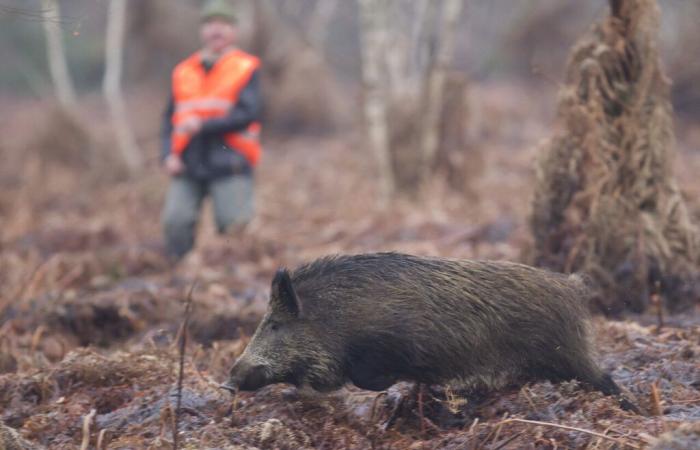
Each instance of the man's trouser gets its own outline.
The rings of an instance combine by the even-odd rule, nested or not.
[[[162,214],[162,221],[168,252],[175,257],[182,257],[193,247],[198,219],[203,200],[207,195],[211,195],[213,202],[214,218],[219,232],[224,233],[232,226],[245,224],[251,220],[254,212],[253,185],[253,178],[249,175],[235,175],[208,181],[195,180],[186,176],[172,177]]]

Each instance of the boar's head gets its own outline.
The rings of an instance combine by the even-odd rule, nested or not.
[[[272,282],[269,305],[266,313],[242,355],[236,361],[230,371],[230,377],[226,389],[255,390],[272,383],[290,383],[296,386],[309,385],[320,392],[339,388],[344,382],[339,353],[333,350],[334,333],[331,326],[318,318],[318,314],[311,314],[306,310],[293,285],[289,272],[285,269],[279,269]]]

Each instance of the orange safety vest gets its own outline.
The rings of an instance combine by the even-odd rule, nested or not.
[[[182,154],[193,136],[180,130],[178,126],[191,116],[196,116],[203,120],[225,116],[235,104],[241,92],[249,81],[253,73],[260,65],[259,59],[240,50],[233,50],[220,58],[207,73],[202,66],[201,55],[196,53],[177,65],[173,72],[172,80],[174,104],[173,125],[171,144],[171,151],[176,154]],[[262,150],[259,139],[261,128],[260,123],[255,122],[242,132],[225,133],[224,140],[229,147],[239,152],[254,166],[259,161]]]

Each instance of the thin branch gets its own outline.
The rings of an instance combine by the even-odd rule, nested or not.
[[[173,436],[173,446],[174,450],[178,450],[179,438],[179,423],[181,408],[182,390],[184,375],[185,352],[187,341],[187,332],[192,306],[192,295],[197,283],[196,279],[192,284],[188,293],[185,308],[183,323],[181,327],[181,331],[179,355],[179,370],[177,383],[176,406],[174,417]]]
[[[525,432],[523,431],[520,432],[515,434],[505,439],[492,450],[499,450],[505,447],[505,446],[519,437]]]
[[[658,379],[651,384],[651,391],[650,395],[651,399],[651,414],[654,416],[659,416],[662,414],[661,399],[660,393],[658,387]]]
[[[499,425],[515,422],[557,428],[584,433],[587,434],[615,442],[621,445],[636,449],[641,448],[635,445],[607,435],[590,430],[570,426],[547,422],[514,418],[501,421]]]
[[[700,397],[696,398],[688,399],[683,400],[675,401],[670,402],[673,404],[685,404],[696,403],[700,403]]]
[[[102,429],[99,434],[96,446],[96,450],[103,450],[103,446],[105,445],[105,436],[107,429]]]
[[[90,425],[96,414],[96,409],[91,409],[89,413],[84,417],[83,422],[82,433],[83,433],[82,437],[82,441],[81,445],[80,450],[87,450],[89,446],[90,436]]]

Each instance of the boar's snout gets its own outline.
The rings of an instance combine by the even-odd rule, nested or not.
[[[232,387],[236,387],[240,390],[247,391],[251,391],[256,390],[270,383],[270,378],[268,368],[266,365],[258,363],[250,363],[245,360],[238,360],[231,369],[229,380],[227,384]]]

